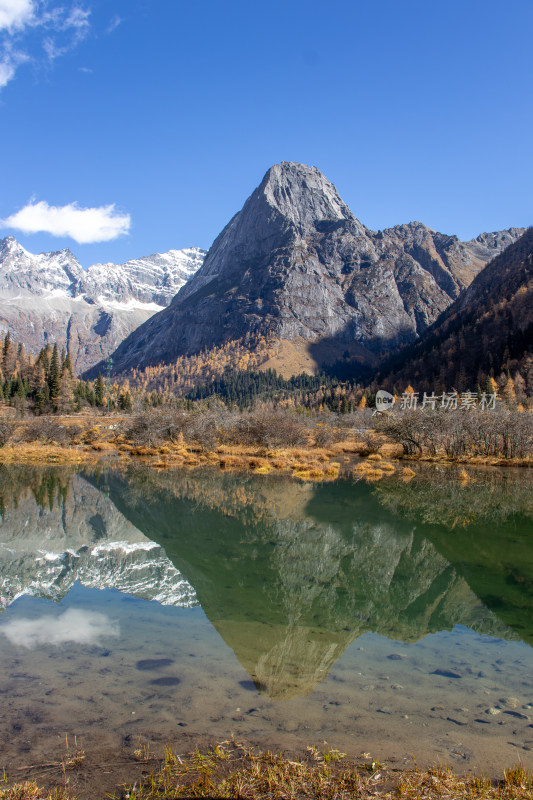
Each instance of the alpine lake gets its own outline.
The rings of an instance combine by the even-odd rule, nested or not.
[[[1,465],[0,472],[0,769],[54,759],[68,740],[109,764],[116,754],[149,748],[158,754],[168,742],[180,753],[233,738],[257,746],[300,754],[308,746],[335,748],[356,757],[364,753],[399,766],[448,764],[458,771],[501,775],[503,767],[519,762],[533,769],[533,495],[530,469],[469,468],[472,481],[461,482],[458,467],[420,465],[409,482],[390,477],[373,484],[347,477],[326,483],[311,483],[285,477],[206,470],[157,471],[143,467],[85,469]]]

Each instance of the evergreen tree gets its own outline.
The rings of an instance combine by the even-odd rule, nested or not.
[[[62,372],[68,371],[72,377],[72,365],[71,361],[70,354],[68,351],[64,360],[63,368]]]
[[[54,410],[57,411],[58,401],[60,390],[60,365],[57,344],[56,342],[53,348],[48,375],[48,384],[50,401]]]
[[[104,406],[105,390],[105,385],[101,373],[99,373],[95,384],[95,388],[94,392],[96,405],[100,407]]]
[[[68,412],[72,410],[73,403],[74,389],[72,376],[68,370],[65,369],[60,379],[60,386],[58,398],[58,409],[62,412]]]

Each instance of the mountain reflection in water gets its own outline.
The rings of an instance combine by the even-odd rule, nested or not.
[[[460,489],[465,508],[476,509],[475,497],[485,496],[484,504],[472,519],[447,517],[458,483],[452,476],[438,474],[438,482],[421,477],[406,485],[391,481],[374,488],[362,483],[344,482],[316,485],[276,478],[217,473],[158,473],[134,467],[126,472],[79,476],[49,470],[39,483],[39,473],[18,471],[15,481],[6,466],[1,468],[0,483],[5,518],[0,530],[3,593],[7,602],[18,592],[5,586],[22,570],[19,590],[50,597],[61,596],[76,579],[93,586],[111,586],[147,598],[183,606],[197,602],[261,691],[277,699],[310,694],[353,640],[367,631],[410,643],[434,631],[449,630],[459,624],[494,637],[532,642],[531,597],[533,570],[529,489],[523,478],[494,476]],[[33,516],[48,533],[47,546],[54,556],[42,570],[42,533],[32,543],[22,520]],[[498,520],[491,517],[490,495],[499,502]],[[17,508],[13,508],[8,486],[18,486]],[[35,489],[52,483],[55,475],[62,491]],[[502,495],[510,513],[502,514]]]

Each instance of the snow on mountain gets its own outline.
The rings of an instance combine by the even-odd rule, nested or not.
[[[24,248],[12,236],[0,240],[0,330],[9,330],[14,338],[23,342],[28,349],[37,351],[49,340],[68,347],[76,371],[81,372],[107,356],[139,325],[169,304],[173,297],[203,263],[205,252],[199,248],[188,248],[131,260],[123,264],[95,264],[85,271],[69,249],[51,253],[32,254]]]
[[[160,307],[166,307],[178,291],[199,268],[203,262],[206,252],[198,248],[187,248],[182,250],[171,250],[163,254],[157,254],[126,262],[122,265],[110,263],[93,265],[88,270],[85,283],[86,292],[102,301],[125,302],[135,300],[145,303],[154,303]]]
[[[25,487],[16,503],[7,502],[4,516],[0,520],[0,612],[23,594],[60,601],[77,581],[91,588],[111,588],[148,600],[155,600],[161,604],[188,607],[198,604],[194,589],[168,558],[163,548],[147,538],[118,511],[110,499],[81,476],[73,475],[70,480],[68,493],[64,501],[39,507],[29,486]],[[28,520],[38,520],[38,527],[28,525]]]

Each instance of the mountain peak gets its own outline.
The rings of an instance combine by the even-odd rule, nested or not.
[[[271,167],[257,187],[215,240],[202,266],[168,306],[123,342],[114,355],[116,372],[173,361],[179,356],[189,355],[227,343],[262,337],[280,349],[271,364],[290,374],[352,356],[357,363],[376,364],[383,352],[390,352],[415,339],[452,302],[491,256],[505,245],[503,237],[473,246],[434,231],[417,221],[376,234],[360,223],[341,199],[334,185],[316,167],[285,161]]]
[[[15,237],[8,235],[4,239],[0,239],[0,253],[5,255],[12,254],[27,254],[27,251],[20,244]]]
[[[283,216],[305,234],[310,225],[315,225],[317,221],[354,220],[353,214],[342,201],[334,185],[316,167],[298,163],[285,161],[270,167],[257,190],[257,194],[263,194],[269,204]],[[255,191],[250,200],[256,195]]]
[[[316,167],[298,163],[285,161],[270,167],[260,184],[247,199],[243,207],[229,222],[213,244],[202,267],[194,277],[180,292],[174,302],[179,303],[221,275],[237,277],[248,269],[255,269],[258,263],[274,251],[284,247],[298,246],[321,231],[331,230],[339,225],[347,225],[355,236],[365,236],[366,230],[342,201],[335,187]]]

